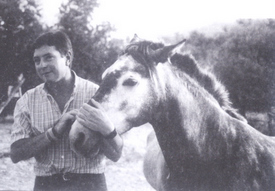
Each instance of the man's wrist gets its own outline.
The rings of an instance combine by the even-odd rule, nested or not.
[[[53,135],[59,139],[62,137],[62,134],[60,134],[56,131],[54,127],[53,126],[52,131]]]
[[[62,137],[60,136],[57,134],[56,135],[57,131],[56,133],[53,128],[48,129],[45,133],[46,137],[50,142],[55,142],[57,141]]]
[[[104,136],[102,136],[106,139],[113,139],[117,134],[117,132],[115,128],[114,129],[111,133],[110,133]]]

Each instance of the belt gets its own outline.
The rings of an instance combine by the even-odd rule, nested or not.
[[[39,177],[45,179],[52,178],[56,180],[58,180],[69,181],[77,178],[86,177],[95,177],[103,175],[101,174],[87,174],[71,173],[68,172],[64,173],[54,174],[50,176],[41,176]]]
[[[79,174],[68,173],[64,173],[63,172],[62,177],[64,181],[68,181],[72,179],[76,176],[79,176]]]

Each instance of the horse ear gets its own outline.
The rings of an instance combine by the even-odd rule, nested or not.
[[[186,41],[186,39],[184,39],[178,43],[174,45],[170,45],[173,47],[171,51],[170,50],[170,55],[173,54],[180,52],[181,49],[184,45]]]
[[[141,41],[141,40],[136,33],[135,35],[134,33],[134,36],[130,42],[131,43],[133,43]]]
[[[151,54],[155,61],[164,63],[165,61],[166,63],[167,58],[171,55],[180,50],[186,40],[185,38],[184,40],[183,40],[178,43],[173,45],[165,46],[162,48],[158,49],[154,51],[152,51],[152,54]]]

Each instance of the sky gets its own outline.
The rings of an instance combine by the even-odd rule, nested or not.
[[[231,24],[240,19],[252,19],[275,18],[275,13],[274,9],[275,5],[275,0],[231,0],[229,1],[215,0],[136,0],[98,0],[99,7],[95,8],[93,16],[94,24],[99,24],[103,22],[109,22],[117,29],[112,35],[113,37],[125,39],[134,36],[135,33],[142,38],[153,40],[165,36],[171,36],[176,33],[187,34],[192,30],[215,31],[220,29],[226,24]],[[43,3],[44,17],[45,22],[54,24],[59,6],[62,0],[39,0]]]

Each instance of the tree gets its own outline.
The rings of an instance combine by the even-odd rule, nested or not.
[[[29,51],[29,46],[33,39],[36,34],[41,32],[42,28],[38,20],[39,16],[39,12],[36,5],[34,0],[20,0],[22,1],[14,0],[10,0],[6,1],[2,0],[0,2],[0,64],[1,68],[0,73],[0,102],[6,99],[7,87],[17,81],[17,77],[21,72],[27,78],[25,84],[28,84],[28,86],[32,86],[33,78],[32,72],[35,75],[32,64],[30,60]]]
[[[212,36],[206,36],[205,34],[198,32],[193,32],[188,39],[187,44],[187,49],[191,51],[199,63],[203,63],[203,67],[207,68],[213,71],[226,86],[230,93],[231,99],[235,107],[239,108],[242,113],[249,110],[259,112],[264,111],[268,111],[270,106],[275,104],[275,31],[275,20],[269,19],[263,20],[241,20],[231,27],[225,27],[223,32],[219,32]]]
[[[235,27],[233,27],[219,37],[226,40],[219,46],[220,52],[219,50],[220,55],[216,61],[217,64],[215,70],[227,85],[232,95],[232,98],[236,104],[244,111],[250,110],[251,111],[269,111],[269,106],[274,104],[274,78],[274,74],[275,58],[274,54],[275,50],[275,35],[274,20],[240,20]]]
[[[109,40],[109,32],[113,30],[109,23],[107,23],[95,26],[92,23],[92,15],[94,8],[97,4],[95,0],[71,0],[67,3],[62,5],[60,9],[60,22],[54,27],[59,28],[63,28],[70,38],[72,42],[75,56],[74,57],[73,68],[78,74],[84,78],[89,79],[98,83],[101,79],[101,75],[104,69],[117,58],[117,55],[121,49],[120,46],[122,43],[122,41],[115,41],[121,44],[116,44]]]

